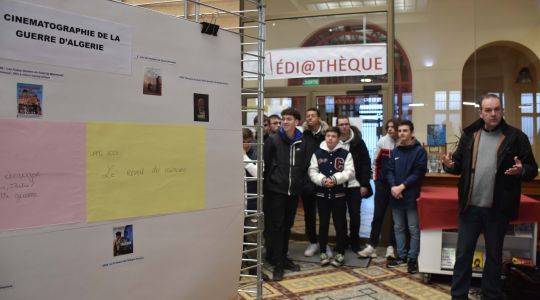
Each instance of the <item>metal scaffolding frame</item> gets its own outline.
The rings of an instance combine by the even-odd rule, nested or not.
[[[245,206],[244,215],[245,220],[252,219],[257,226],[244,226],[244,237],[255,236],[256,243],[249,242],[244,239],[243,244],[242,267],[240,276],[241,280],[238,290],[239,293],[243,292],[249,294],[256,299],[262,299],[263,295],[262,290],[262,238],[264,227],[264,215],[262,211],[263,187],[263,164],[262,160],[264,128],[264,67],[266,34],[265,23],[265,0],[242,0],[240,9],[241,13],[239,32],[242,38],[241,44],[242,60],[242,113],[255,112],[259,121],[256,125],[247,125],[247,117],[243,124],[243,128],[255,129],[257,138],[256,142],[252,145],[256,147],[258,156],[253,162],[257,164],[257,177],[244,176],[244,183],[251,181],[257,181],[257,193],[249,193],[244,189],[244,204],[249,200],[256,199],[256,210],[249,210]],[[244,70],[245,63],[257,63],[256,72]],[[256,79],[256,87],[246,87],[247,79]],[[250,107],[248,99],[254,99],[256,104]],[[249,253],[256,253],[256,258],[248,258]],[[248,274],[252,268],[256,270],[255,275]],[[257,18],[249,16],[256,12]],[[247,9],[254,4],[256,9]],[[241,273],[247,271],[248,275]],[[256,30],[256,34],[251,32]]]

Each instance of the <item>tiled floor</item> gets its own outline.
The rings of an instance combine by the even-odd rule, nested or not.
[[[326,267],[320,267],[318,263],[296,261],[303,270],[299,272],[290,272],[286,271],[284,280],[279,282],[271,281],[265,282],[263,286],[264,299],[284,300],[289,299],[337,300],[356,299],[450,299],[449,292],[450,276],[433,276],[432,284],[425,284],[421,274],[410,275],[405,268],[389,269],[385,267],[386,261],[383,257],[386,249],[381,247],[377,249],[379,258],[373,260],[368,268],[360,268],[345,266],[340,268]],[[373,197],[361,201],[361,220],[360,237],[365,238],[369,237],[374,208]],[[296,240],[290,243],[302,243],[306,245],[304,215],[303,208],[300,200],[291,237]],[[475,288],[471,289],[470,299],[476,299],[478,283]],[[255,299],[246,293],[239,293],[239,299]],[[271,277],[271,267],[265,265],[262,271]],[[329,236],[335,236],[334,228],[330,226]]]
[[[371,222],[373,217],[374,207],[374,198],[373,196],[368,199],[363,199],[361,205],[361,213],[360,211],[361,218],[360,237],[368,238],[370,233],[371,227]],[[293,236],[298,237],[305,240],[305,237],[302,237],[305,233],[304,211],[300,200],[299,202],[296,217],[294,225],[292,229]],[[330,226],[329,233],[330,236],[335,236],[335,232],[333,226]]]
[[[264,299],[284,300],[288,299],[301,300],[335,300],[358,299],[450,299],[449,292],[449,277],[441,278],[429,284],[423,283],[421,274],[408,274],[405,267],[389,269],[385,266],[386,260],[380,257],[373,260],[368,268],[358,268],[347,266],[337,268],[331,267],[320,267],[318,263],[296,261],[301,267],[301,271],[297,272],[286,271],[284,280],[279,282],[271,281],[263,283],[263,294]],[[239,299],[255,299],[247,293],[239,293]],[[271,277],[271,267],[265,266],[263,271]],[[384,254],[385,248],[378,249],[379,254]]]

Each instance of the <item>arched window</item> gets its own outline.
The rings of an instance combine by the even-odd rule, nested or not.
[[[363,43],[363,26],[362,22],[349,20],[336,23],[323,28],[310,35],[301,45],[303,47],[330,45],[359,44]],[[405,118],[410,119],[412,111],[408,106],[412,100],[412,80],[410,64],[407,56],[400,44],[396,40],[394,53],[395,55],[394,74],[395,82],[395,96],[394,100],[395,108],[395,114]],[[387,75],[379,75],[377,76],[354,76],[332,77],[324,77],[319,79],[319,84],[364,84],[368,81],[370,84],[387,83]],[[386,30],[376,25],[366,24],[366,43],[386,43],[387,39]],[[303,78],[297,78],[288,80],[288,86],[298,86],[303,84]]]

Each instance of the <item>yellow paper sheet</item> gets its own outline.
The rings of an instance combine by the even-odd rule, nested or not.
[[[204,126],[189,125],[143,124],[119,123],[87,123],[87,218],[89,222],[174,213],[203,209],[205,205],[205,174],[206,130]]]

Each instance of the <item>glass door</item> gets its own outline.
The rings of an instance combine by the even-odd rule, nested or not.
[[[376,144],[383,132],[383,93],[367,93],[357,95],[328,95],[316,96],[316,105],[321,113],[321,118],[329,124],[335,125],[338,116],[343,115],[349,117],[351,124],[359,128],[362,134],[362,136],[372,159],[376,148]]]

